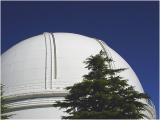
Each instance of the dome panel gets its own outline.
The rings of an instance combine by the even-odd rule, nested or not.
[[[114,62],[113,61],[112,66],[114,69],[127,68],[127,69],[117,74],[120,75],[122,77],[124,78],[122,79],[126,79],[128,80],[128,84],[134,86],[135,90],[136,90],[143,93],[144,91],[138,78],[135,73],[131,67],[118,53],[112,49],[106,44],[103,42],[101,43],[104,45],[105,49],[110,57],[112,58]]]
[[[96,54],[102,49],[100,45],[96,43],[98,42],[97,41],[91,38],[82,36],[80,35],[72,34],[68,34],[54,33],[54,35],[56,43],[57,69],[57,79],[55,80],[55,84],[59,86],[63,85],[64,83],[64,86],[70,85],[74,85],[72,84],[82,80],[82,76],[87,73],[88,73],[88,71],[85,67],[84,60],[91,55],[95,55]]]
[[[23,41],[23,42],[18,43],[18,44],[11,48],[2,55],[2,83],[6,86],[5,89],[5,93],[9,95],[11,94],[15,94],[32,91],[44,89],[44,82],[45,54],[45,48],[44,39],[43,35],[38,35],[40,36],[33,37]]]

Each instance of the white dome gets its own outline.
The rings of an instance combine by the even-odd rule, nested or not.
[[[2,82],[5,86],[5,95],[9,96],[10,100],[18,102],[20,100],[24,100],[28,97],[39,96],[38,98],[43,97],[41,96],[46,96],[51,93],[65,93],[64,87],[71,85],[77,82],[81,81],[83,75],[88,73],[88,71],[85,67],[83,61],[91,55],[95,55],[101,50],[105,50],[110,57],[115,61],[112,67],[117,68],[129,68],[119,74],[126,79],[128,79],[128,83],[133,86],[140,92],[144,92],[142,87],[136,75],[132,69],[126,61],[117,53],[113,50],[106,44],[102,41],[97,39],[91,38],[76,34],[70,33],[45,33],[40,35],[27,39],[19,43],[11,48],[2,55]],[[17,99],[13,97],[18,96]]]
[[[14,94],[47,90],[63,90],[63,88],[69,85],[72,85],[77,82],[82,80],[82,76],[89,71],[85,68],[84,60],[91,55],[94,55],[104,48],[114,61],[116,68],[130,68],[121,73],[124,78],[128,79],[130,84],[134,86],[138,91],[143,92],[141,85],[137,77],[134,72],[124,59],[118,55],[115,51],[110,48],[105,44],[102,41],[80,35],[69,33],[54,33],[52,34],[46,33],[25,40],[19,43],[10,49],[2,55],[2,81],[7,87],[5,90],[7,95]]]

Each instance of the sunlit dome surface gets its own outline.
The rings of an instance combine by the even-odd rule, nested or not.
[[[40,35],[27,39],[17,44],[11,48],[2,55],[2,82],[5,86],[5,95],[10,97],[9,98],[10,105],[16,107],[10,112],[18,111],[15,118],[24,118],[28,117],[32,118],[36,118],[36,114],[42,114],[47,117],[43,118],[60,118],[60,113],[59,112],[53,116],[52,116],[57,109],[49,110],[53,108],[46,108],[53,104],[53,99],[63,99],[63,94],[67,92],[63,89],[67,86],[69,86],[82,80],[82,76],[88,73],[88,71],[85,67],[84,60],[90,56],[99,53],[100,50],[104,50],[108,56],[112,58],[114,61],[111,66],[113,68],[129,68],[119,74],[125,79],[128,79],[128,83],[133,86],[140,92],[144,92],[142,87],[135,73],[126,61],[117,53],[107,45],[107,44],[100,40],[76,34],[70,33],[45,33]],[[51,98],[51,94],[55,93],[55,98]],[[45,113],[41,111],[48,110],[49,111]],[[48,103],[47,99],[51,99]],[[30,106],[29,108],[25,107],[26,106]],[[39,102],[37,101],[45,101],[43,102]],[[35,109],[29,109],[33,107]],[[41,108],[37,107],[40,106]]]

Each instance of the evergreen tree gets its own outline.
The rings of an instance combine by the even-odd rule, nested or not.
[[[1,85],[1,119],[3,120],[8,119],[13,115],[9,114],[5,114],[5,112],[10,108],[8,106],[5,102],[5,96],[4,98],[3,93],[4,93],[3,88],[5,86]]]
[[[127,84],[127,80],[124,79],[118,75],[116,74],[118,73],[124,70],[125,70],[125,68],[121,69],[114,69],[110,67],[113,60],[107,56],[105,54],[102,50],[100,53],[94,56],[91,56],[85,60],[86,68],[90,71],[88,74],[84,75],[84,78],[82,82],[77,83],[72,86],[66,88],[69,92],[69,93],[65,98],[65,100],[61,101],[56,101],[56,103],[52,106],[56,107],[65,108],[65,113],[66,111],[69,115],[68,116],[64,116],[61,118],[66,119],[136,119],[143,118],[145,115],[141,112],[146,109],[145,108],[146,104],[143,103],[139,100],[144,99],[148,99],[147,95],[134,90],[134,87]]]

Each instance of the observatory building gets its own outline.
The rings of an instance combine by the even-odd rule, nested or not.
[[[99,53],[100,50],[104,50],[106,54],[114,60],[110,67],[117,68],[129,68],[119,74],[126,79],[128,79],[128,84],[135,86],[136,90],[143,93],[144,92],[139,80],[134,72],[128,63],[117,53],[106,44],[102,41],[97,39],[71,33],[45,33],[40,35],[27,39],[17,44],[5,52],[2,56],[2,82],[5,86],[4,89],[6,98],[5,102],[11,107],[5,114],[16,114],[11,118],[20,119],[27,119],[42,118],[40,119],[49,118],[61,118],[65,113],[57,108],[53,107],[54,101],[59,100],[63,100],[67,92],[64,88],[78,82],[82,80],[82,76],[88,73],[88,71],[85,67],[84,60],[90,56]],[[151,101],[147,100],[142,101],[148,104],[147,108],[145,112],[146,118],[151,119],[156,119],[155,108]]]

